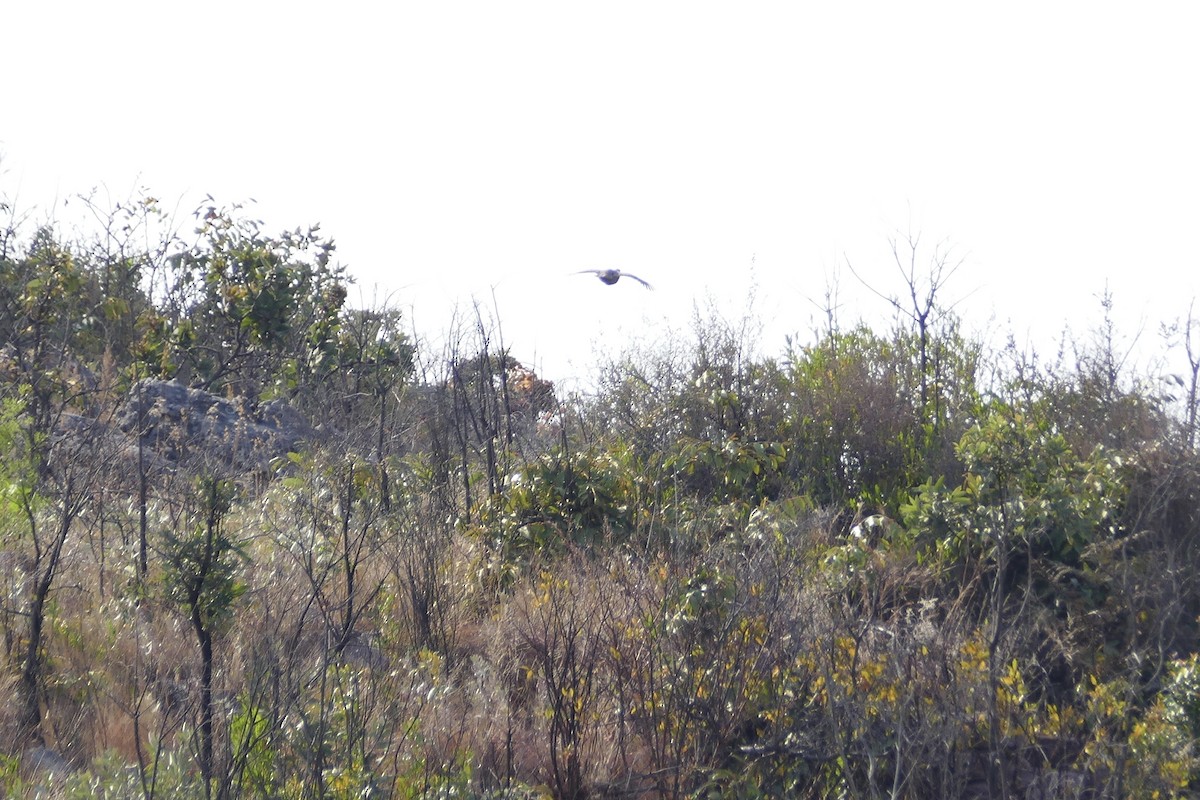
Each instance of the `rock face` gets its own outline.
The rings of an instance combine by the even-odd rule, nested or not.
[[[143,379],[131,389],[127,403],[115,421],[121,431],[131,436],[141,435],[143,444],[161,456],[177,463],[203,461],[239,472],[246,472],[265,468],[270,460],[297,448],[299,443],[312,437],[315,433],[299,413],[284,401],[270,401],[255,409],[242,399],[229,400],[202,390],[190,388],[174,381]]]
[[[40,773],[42,777],[61,780],[67,777],[75,771],[74,767],[58,752],[45,746],[36,746],[26,749],[22,755],[23,766],[28,770]],[[41,795],[35,792],[35,796]]]

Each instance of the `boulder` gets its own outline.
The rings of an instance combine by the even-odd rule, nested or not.
[[[76,770],[63,756],[53,749],[40,745],[36,745],[25,750],[22,754],[23,766],[26,770],[42,774],[43,776],[60,780],[69,776]]]
[[[115,424],[128,436],[141,436],[144,445],[175,463],[204,462],[242,473],[264,469],[271,460],[293,450],[315,433],[298,411],[283,401],[275,400],[256,407],[244,398],[229,399],[173,381],[143,379],[133,386]]]

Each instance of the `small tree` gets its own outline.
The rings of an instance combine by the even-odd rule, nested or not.
[[[940,369],[935,336],[936,325],[953,310],[954,304],[946,305],[942,298],[947,284],[963,263],[962,259],[951,261],[952,251],[940,244],[935,247],[925,275],[919,274],[920,235],[909,233],[902,242],[897,238],[892,238],[890,242],[893,258],[904,282],[907,298],[902,299],[892,295],[884,295],[862,279],[848,262],[850,270],[869,290],[888,302],[898,315],[912,321],[917,337],[918,382],[921,413],[929,423],[937,424],[939,415],[936,403],[938,393],[931,394],[931,382],[936,382]]]
[[[9,531],[28,554],[31,568],[22,612],[27,622],[21,678],[19,726],[22,739],[42,741],[40,696],[44,664],[43,645],[46,606],[62,563],[73,523],[84,507],[93,472],[84,451],[98,443],[70,425],[70,410],[84,407],[94,391],[88,371],[76,356],[88,341],[87,277],[69,248],[60,243],[48,227],[38,230],[23,253],[9,253],[7,239],[0,262],[0,375],[0,399],[5,403],[0,421],[0,490],[6,517],[21,521]]]
[[[198,479],[196,486],[196,524],[192,530],[175,533],[168,531],[165,536],[164,551],[165,569],[164,586],[167,599],[187,614],[200,652],[201,665],[198,736],[199,766],[206,788],[206,797],[211,795],[211,782],[214,775],[214,638],[232,619],[235,602],[245,589],[238,579],[238,562],[242,554],[239,544],[227,531],[225,522],[235,500],[235,488],[231,481],[210,477]]]
[[[213,391],[228,388],[237,394],[254,397],[268,388],[290,390],[335,333],[338,315],[346,297],[343,268],[331,262],[335,244],[319,235],[319,225],[271,237],[262,233],[262,223],[239,216],[240,207],[227,210],[210,206],[197,211],[197,242],[171,260],[177,266],[162,306],[169,331],[165,334],[180,378]],[[149,325],[148,332],[164,339],[161,325]]]

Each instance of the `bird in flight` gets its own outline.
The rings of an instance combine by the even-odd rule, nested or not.
[[[628,277],[640,283],[648,289],[654,290],[650,283],[635,275],[616,269],[592,269],[580,271],[574,274],[596,274],[602,282],[608,285],[613,285],[622,277]]]

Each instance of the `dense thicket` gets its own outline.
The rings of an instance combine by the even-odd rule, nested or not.
[[[12,218],[0,237],[0,620],[4,639],[0,678],[14,700],[0,712],[0,782],[9,794],[131,797],[1187,797],[1200,790],[1200,649],[1197,645],[1200,482],[1195,446],[1197,364],[1191,316],[1174,331],[1191,369],[1167,386],[1127,370],[1112,324],[1051,360],[971,339],[947,303],[944,264],[900,272],[897,324],[885,329],[834,325],[771,356],[739,325],[711,316],[668,344],[612,356],[586,395],[565,397],[509,355],[493,324],[480,316],[435,353],[406,338],[394,308],[352,309],[332,242],[313,229],[271,234],[237,208],[202,207],[189,234],[170,232],[150,197],[101,214],[94,237],[69,241],[51,226],[28,231]],[[305,447],[248,474],[215,456],[178,461],[115,423],[145,377],[176,380],[252,407],[285,399],[312,424]],[[911,239],[905,265],[926,257]]]

